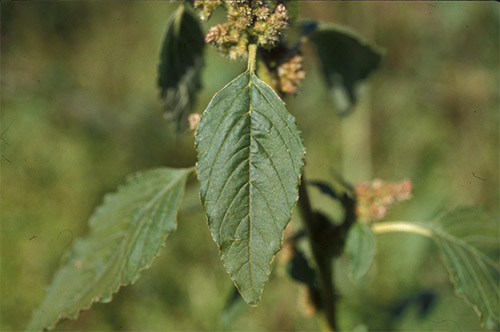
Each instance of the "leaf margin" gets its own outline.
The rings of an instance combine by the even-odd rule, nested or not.
[[[44,331],[53,330],[62,321],[68,319],[77,319],[81,312],[88,310],[96,303],[107,303],[111,302],[115,294],[123,287],[135,284],[141,275],[142,271],[150,268],[154,261],[160,254],[161,249],[165,246],[167,237],[177,229],[177,222],[178,212],[184,195],[187,182],[195,171],[195,167],[185,168],[174,168],[162,167],[135,172],[126,176],[124,181],[118,185],[114,191],[106,193],[103,197],[101,203],[93,211],[89,218],[87,223],[91,229],[85,234],[77,239],[77,242],[66,252],[62,256],[58,267],[54,272],[51,282],[45,289],[43,298],[41,303],[33,312],[25,331]],[[184,179],[184,182],[179,199],[179,203],[174,214],[174,228],[163,236],[163,239],[155,255],[151,258],[150,262],[137,270],[129,283],[120,282],[114,290],[108,291],[108,296],[104,298],[93,297],[88,304],[80,308],[69,314],[64,312],[58,314],[57,318],[50,324],[35,324],[35,319],[52,287],[53,283],[59,272],[67,263],[69,257],[75,249],[78,240],[85,240],[92,235],[92,228],[91,223],[102,210],[107,202],[129,185],[134,182],[137,175],[162,170],[186,171],[180,178],[174,182]],[[37,325],[41,328],[36,328]]]
[[[248,301],[243,294],[241,288],[236,282],[235,277],[226,266],[226,260],[223,258],[222,245],[216,241],[214,233],[210,225],[210,219],[207,213],[207,206],[200,186],[200,200],[205,211],[206,220],[212,239],[217,246],[220,258],[223,264],[225,270],[230,276],[231,280],[245,302],[249,305],[253,307],[257,306],[260,302],[263,292],[265,286],[269,281],[272,270],[272,264],[278,252],[283,248],[284,238],[284,231],[291,219],[293,210],[297,204],[299,197],[298,189],[301,184],[302,174],[304,167],[304,163],[306,152],[302,136],[302,132],[298,126],[295,117],[292,116],[302,147],[300,174],[298,180],[294,202],[290,208],[289,217],[287,222],[281,233],[280,243],[277,249],[273,254],[268,266],[268,271],[266,274],[266,280],[260,289],[258,297],[255,301]],[[237,76],[217,91],[211,99],[201,116],[200,122],[196,131],[195,138],[195,150],[198,157],[200,154],[198,139],[198,133],[200,126],[210,107],[222,92],[243,76],[248,75],[249,77],[249,84],[251,84],[254,77],[257,81],[266,86],[272,92],[274,96],[283,106],[287,111],[285,102],[280,98],[276,91],[258,77],[255,72],[255,53],[252,59],[252,52],[249,48],[249,61],[247,70]],[[197,178],[201,185],[202,182],[199,177],[199,173],[197,170]],[[199,158],[198,158],[195,166],[198,171]],[[254,53],[256,48],[251,44],[250,47],[254,47]]]

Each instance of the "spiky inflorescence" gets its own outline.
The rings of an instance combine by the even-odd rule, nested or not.
[[[383,218],[387,213],[387,208],[395,203],[410,199],[412,191],[412,183],[410,180],[406,179],[400,182],[390,183],[377,179],[370,182],[360,182],[356,187],[356,193],[357,201],[356,212],[360,221],[369,223]]]
[[[227,55],[232,59],[240,58],[246,55],[247,49],[249,43],[257,43],[260,47],[267,48],[273,47],[280,39],[282,30],[287,26],[288,16],[287,11],[284,5],[280,3],[272,8],[270,2],[266,0],[224,0],[227,8],[227,22],[211,27],[206,37],[206,42],[215,45],[221,53]],[[207,19],[215,8],[223,2],[221,1],[198,1],[195,1],[195,8],[199,9],[202,19]]]

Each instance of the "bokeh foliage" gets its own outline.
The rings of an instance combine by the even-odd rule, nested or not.
[[[48,2],[1,2],[1,297],[1,330],[24,330],[32,313],[41,302],[61,258],[74,239],[88,232],[87,220],[106,192],[113,191],[128,173],[159,166],[184,167],[195,164],[192,133],[177,135],[162,119],[162,105],[156,85],[156,73],[165,24],[178,4],[155,2]],[[299,95],[286,100],[303,133],[307,150],[307,171],[310,179],[332,181],[334,171],[347,174],[350,181],[368,180],[356,175],[365,165],[354,163],[349,170],[342,170],[342,160],[346,158],[346,137],[369,137],[358,146],[370,146],[370,175],[393,181],[408,177],[415,183],[414,199],[394,209],[388,219],[430,220],[443,210],[460,205],[479,205],[497,217],[499,213],[499,110],[499,17],[496,3],[379,2],[375,3],[309,2],[300,6],[302,17],[344,24],[387,50],[381,66],[365,87],[353,115],[369,123],[370,132],[359,135],[363,121],[349,125],[349,133],[331,105],[313,49],[305,49],[307,77]],[[212,242],[199,201],[196,183],[190,183],[179,219],[179,226],[151,269],[147,270],[134,286],[124,288],[111,304],[98,304],[75,320],[61,323],[60,330],[212,330],[218,328],[219,316],[233,287],[219,260],[216,246]],[[371,330],[479,330],[479,321],[472,309],[454,295],[447,274],[432,242],[414,235],[380,235],[375,264],[366,277],[354,283],[348,279],[348,258],[337,263],[336,276],[342,297],[339,320],[342,328],[349,329],[365,322]],[[274,265],[275,271],[258,308],[251,308],[230,324],[227,329],[270,330],[318,330],[318,322],[302,315],[301,287],[289,280],[279,255]],[[212,95],[244,69],[245,64],[219,58],[212,48],[206,47],[206,68],[202,74],[202,91],[194,109],[201,113]],[[325,214],[335,215],[337,209],[317,191],[311,190],[312,199]],[[432,298],[430,308],[422,314],[419,305]],[[296,213],[290,227],[299,228]]]

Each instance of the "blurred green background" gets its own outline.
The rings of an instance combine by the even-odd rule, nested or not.
[[[192,132],[177,135],[163,119],[156,78],[159,51],[167,19],[178,4],[172,2],[1,2],[1,305],[0,330],[9,331],[24,330],[34,309],[40,304],[63,253],[71,247],[71,240],[88,232],[87,219],[106,192],[113,191],[128,173],[158,166],[191,166],[195,161]],[[414,181],[414,199],[393,209],[387,219],[431,220],[443,211],[462,205],[479,205],[495,216],[499,216],[499,6],[493,2],[355,2],[301,1],[301,17],[345,24],[387,50],[381,67],[363,87],[360,101],[351,117],[340,118],[330,104],[314,54],[309,45],[304,48],[307,76],[299,95],[286,100],[303,133],[307,149],[307,178],[331,181],[336,171],[352,182],[374,178],[397,181],[407,177]],[[240,308],[240,314],[222,324],[221,313],[232,291],[232,283],[223,268],[199,203],[196,183],[190,183],[179,217],[179,226],[151,268],[133,286],[123,287],[110,304],[96,304],[74,321],[61,322],[57,330],[123,330],[319,330],[322,320],[304,316],[304,290],[287,277],[281,254],[275,261],[273,274],[258,308]],[[473,309],[453,294],[451,283],[433,242],[414,235],[379,235],[377,259],[369,274],[357,283],[347,279],[347,259],[341,258],[336,264],[336,278],[340,299],[339,318],[341,329],[348,330],[363,322],[372,330],[440,331],[479,330],[479,320]],[[202,89],[195,110],[201,113],[213,94],[244,69],[246,64],[221,58],[208,46]],[[418,313],[418,300],[398,311],[405,300],[418,298],[424,293],[434,299],[425,315]],[[336,213],[329,200],[311,188],[314,205],[326,213]],[[298,212],[294,214],[290,228],[299,228]],[[223,19],[220,11],[213,20]]]

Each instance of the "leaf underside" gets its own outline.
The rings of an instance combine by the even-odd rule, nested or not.
[[[381,51],[376,47],[368,44],[359,36],[355,33],[341,26],[330,24],[321,24],[310,35],[310,39],[316,46],[319,59],[323,69],[323,75],[327,85],[330,90],[330,95],[335,106],[343,114],[349,112],[353,107],[356,102],[357,96],[356,90],[357,84],[365,79],[379,66],[381,59]]]
[[[160,88],[161,96],[165,102],[166,117],[176,123],[179,130],[187,125],[187,116],[193,106],[196,94],[201,87],[200,80],[200,74],[203,64],[204,36],[198,20],[195,16],[185,5],[181,5],[169,20],[160,56],[160,62],[158,68],[158,85]]]
[[[87,309],[95,302],[110,302],[113,294],[122,286],[135,282],[141,270],[148,268],[164,243],[165,237],[176,229],[176,216],[183,193],[186,180],[192,169],[168,169],[164,168],[138,173],[127,178],[126,184],[120,187],[116,193],[106,195],[103,203],[90,218],[90,235],[76,241],[72,251],[63,260],[61,268],[58,270],[41,306],[34,314],[27,330],[53,329],[58,321],[64,318],[76,318],[81,310]]]
[[[200,194],[207,213],[209,226],[214,240],[219,246],[222,260],[245,301],[251,305],[257,305],[260,300],[264,284],[268,281],[271,269],[270,265],[274,256],[282,247],[282,233],[291,217],[291,211],[298,198],[297,192],[305,151],[300,133],[293,117],[273,90],[251,72],[247,71],[236,78],[215,95],[203,115],[199,124],[196,139],[198,154],[197,173],[201,185]]]
[[[366,224],[360,223],[355,223],[350,229],[347,238],[345,249],[350,259],[350,272],[353,279],[357,280],[364,276],[369,270],[373,262],[376,250],[376,243],[374,235],[370,227]]]
[[[498,257],[500,250],[500,226],[498,221],[490,217],[477,208],[465,208],[446,214],[438,224],[431,226],[436,241],[441,249],[445,264],[449,270],[457,295],[464,297],[475,309],[481,317],[482,323],[488,328],[496,328],[500,326],[500,271]]]

